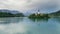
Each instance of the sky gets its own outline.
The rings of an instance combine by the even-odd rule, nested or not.
[[[15,10],[19,10],[21,12],[28,12],[26,11],[32,12],[30,11],[36,12],[39,8],[40,12],[45,13],[56,12],[54,11],[60,10],[60,0],[0,0],[0,9],[6,9]]]

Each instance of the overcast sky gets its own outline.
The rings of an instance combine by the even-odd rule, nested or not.
[[[7,9],[20,10],[22,12],[28,11],[29,10],[33,10],[34,8],[34,11],[38,9],[37,8],[40,10],[42,11],[40,12],[52,12],[60,9],[60,0],[0,0],[0,9]]]

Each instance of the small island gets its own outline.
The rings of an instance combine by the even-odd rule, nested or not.
[[[60,17],[60,10],[56,11],[57,12],[47,13],[49,14],[40,13],[39,10],[37,12],[30,15],[29,18],[49,18],[56,17]]]
[[[30,15],[29,18],[49,18],[48,14],[43,14],[39,12],[39,9],[37,12]]]

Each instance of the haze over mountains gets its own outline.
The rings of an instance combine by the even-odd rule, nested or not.
[[[11,10],[4,9],[0,10],[0,17],[23,17],[24,15],[24,14],[16,10]]]
[[[12,10],[4,9],[0,9],[0,12],[5,12],[15,14],[20,12],[16,10]]]

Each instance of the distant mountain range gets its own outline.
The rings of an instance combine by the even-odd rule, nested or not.
[[[5,12],[14,14],[21,13],[19,11],[13,10],[1,9],[0,12]]]
[[[0,17],[23,17],[24,16],[23,13],[18,12],[20,11],[11,10],[7,10],[3,9],[5,10],[0,10]]]
[[[53,13],[50,13],[49,16],[54,16],[55,17],[60,16],[60,10]]]

